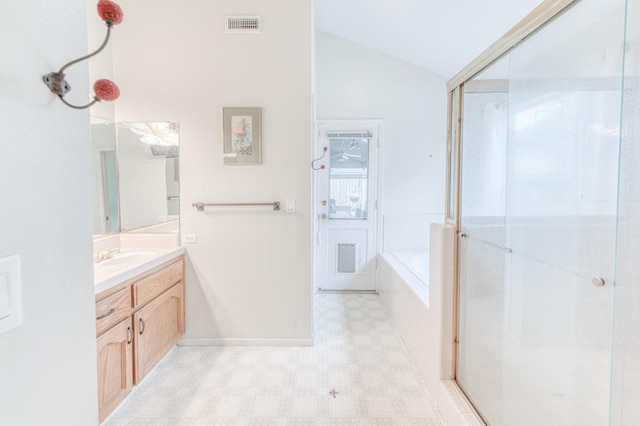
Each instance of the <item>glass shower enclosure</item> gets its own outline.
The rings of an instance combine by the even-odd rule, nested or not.
[[[637,109],[640,48],[640,0],[545,1],[514,33],[519,33],[501,53],[489,52],[483,65],[481,59],[450,81],[449,180],[447,218],[457,228],[457,282],[456,381],[487,424],[504,426],[573,425],[636,425],[640,416],[640,148],[634,130],[640,117]]]

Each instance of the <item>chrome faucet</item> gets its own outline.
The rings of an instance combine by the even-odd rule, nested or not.
[[[101,251],[94,257],[94,261],[97,263],[107,260],[114,257],[121,250],[118,248],[114,248],[109,250]]]

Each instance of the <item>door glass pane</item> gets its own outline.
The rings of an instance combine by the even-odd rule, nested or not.
[[[369,140],[360,138],[330,138],[330,150],[331,154],[329,176],[329,219],[367,220],[367,203],[369,152]]]

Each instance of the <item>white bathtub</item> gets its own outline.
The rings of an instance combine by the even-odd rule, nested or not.
[[[384,252],[379,255],[380,260],[378,265],[376,286],[381,299],[386,307],[394,327],[399,333],[412,357],[418,369],[425,379],[428,380],[430,368],[433,364],[435,358],[433,353],[439,345],[439,337],[437,333],[437,323],[433,317],[433,311],[430,307],[429,286],[417,276],[423,272],[414,271],[404,263],[423,263],[418,260],[426,256],[426,252],[395,251],[397,252]]]
[[[406,250],[401,251],[394,251],[390,253],[397,258],[402,264],[428,288],[429,276],[429,255],[428,251]]]
[[[432,397],[444,419],[451,425],[482,425],[479,421],[453,381],[453,288],[455,231],[451,225],[431,224],[430,229],[430,241],[429,252],[384,252],[380,254],[376,278],[376,287],[394,326],[400,335],[419,372],[425,380]],[[413,269],[421,270],[425,256],[429,259],[425,270],[416,274]],[[422,274],[428,277],[424,282],[417,277]],[[417,267],[407,267],[404,262]]]
[[[402,338],[420,373],[425,379],[432,396],[436,399],[439,393],[439,384],[441,379],[450,379],[453,374],[451,370],[452,363],[451,359],[453,336],[452,326],[453,310],[453,245],[455,233],[450,225],[431,224],[429,251],[398,251],[380,253],[376,281],[377,290],[388,312],[394,326]]]
[[[378,291],[384,293],[388,293],[391,288],[397,289],[391,293],[396,293],[399,288],[409,292],[425,309],[429,306],[429,253],[425,251],[409,250],[402,250],[404,251],[382,252],[379,256],[393,273],[392,286],[389,280],[389,276],[377,283]]]

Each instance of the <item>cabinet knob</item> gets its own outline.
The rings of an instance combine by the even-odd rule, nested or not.
[[[139,319],[140,329],[139,334],[142,335],[145,329],[145,323],[143,318],[141,318]]]

